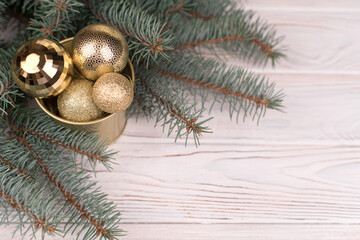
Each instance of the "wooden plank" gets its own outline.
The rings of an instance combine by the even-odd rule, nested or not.
[[[122,227],[128,232],[126,236],[120,239],[129,240],[190,240],[225,240],[229,239],[244,240],[310,240],[314,239],[319,240],[358,240],[360,232],[360,225],[317,225],[279,224],[190,224],[123,224]],[[7,227],[0,227],[0,234],[3,239],[11,239],[11,233],[14,229],[14,224]],[[69,235],[62,240],[72,240],[75,238]],[[54,240],[58,240],[58,237],[48,237],[45,239]],[[21,239],[18,233],[14,239]],[[39,234],[37,239],[41,239]]]
[[[323,12],[293,11],[265,11],[259,10],[258,13],[263,19],[268,19],[269,23],[275,25],[279,36],[285,36],[283,43],[287,50],[285,52],[287,58],[282,60],[273,69],[271,65],[264,68],[239,60],[234,57],[225,57],[227,54],[221,51],[219,55],[222,56],[227,63],[246,67],[261,72],[273,73],[320,74],[360,74],[360,44],[360,13]]]
[[[345,11],[359,11],[360,7],[360,2],[356,0],[315,0],[317,1],[309,0],[300,0],[296,1],[286,0],[273,0],[269,1],[265,0],[248,0],[244,1],[236,0],[241,3],[245,6],[249,8],[256,9],[269,10],[271,11],[275,9],[277,10],[292,11],[306,10],[307,11],[333,11],[331,12],[338,11],[336,12]]]
[[[117,164],[111,173],[102,170],[96,174],[102,188],[116,204],[123,215],[123,223],[289,223],[360,223],[360,192],[359,161],[360,155],[359,146],[328,146],[312,145],[304,146],[261,144],[247,144],[228,139],[214,139],[205,143],[200,149],[188,148],[167,142],[162,139],[131,137],[124,136],[115,145],[119,153],[116,157]]]
[[[112,147],[118,151],[114,170],[110,173],[101,168],[96,176],[102,188],[117,205],[123,216],[122,227],[130,233],[125,239],[200,239],[277,239],[301,240],[310,239],[359,239],[360,209],[359,167],[360,147],[359,103],[360,49],[359,1],[307,1],[274,1],[254,0],[245,3],[247,7],[257,10],[263,18],[276,25],[280,35],[286,35],[284,44],[288,46],[288,59],[281,62],[274,70],[270,67],[259,68],[230,57],[226,60],[231,64],[249,67],[269,75],[287,95],[285,102],[287,114],[270,111],[258,126],[250,121],[238,124],[229,121],[227,113],[222,113],[216,106],[212,115],[217,117],[209,123],[214,133],[203,138],[201,148],[195,148],[191,143],[185,149],[182,142],[175,144],[162,133],[160,128],[153,129],[151,124],[142,119],[136,123],[134,119],[129,120],[125,133]],[[11,224],[10,228],[0,228],[1,239],[10,239],[11,231],[16,226]],[[352,225],[339,225],[333,223],[348,223]]]
[[[113,147],[119,151],[115,168],[112,173],[101,172],[97,174],[104,191],[110,194],[110,199],[114,200],[123,214],[123,221],[127,223],[151,222],[200,223],[354,223],[360,223],[359,158],[359,117],[360,90],[357,76],[347,75],[342,76],[320,75],[294,75],[274,74],[270,77],[286,90],[286,97],[287,114],[270,112],[258,127],[255,123],[237,124],[228,120],[227,114],[222,114],[217,107],[214,113],[216,119],[211,125],[215,133],[202,138],[202,147],[197,149],[191,144],[185,148],[182,143],[175,144],[161,133],[161,129],[152,129],[143,119],[137,123],[131,118],[124,134]]]
[[[358,124],[360,113],[360,92],[359,77],[351,75],[313,75],[305,74],[297,75],[291,74],[287,75],[283,74],[268,74],[271,80],[277,83],[279,89],[283,89],[286,95],[284,103],[286,113],[274,111],[268,111],[265,117],[261,120],[259,125],[249,119],[243,123],[241,119],[238,125],[235,121],[230,121],[226,106],[222,113],[220,108],[217,104],[210,115],[216,117],[208,123],[214,133],[212,134],[204,134],[202,142],[217,139],[226,140],[232,140],[241,142],[261,144],[275,143],[282,144],[307,144],[336,145],[340,144],[351,145],[358,145],[360,137],[360,125]],[[156,138],[165,137],[160,127],[153,129],[153,122],[147,123],[145,119],[140,119],[137,123],[132,118],[128,124],[124,134],[129,137],[152,138]],[[172,140],[163,140],[171,145]],[[203,150],[203,146],[198,150]]]
[[[128,237],[123,238],[125,239],[138,240],[157,240],[161,239],[172,240],[225,240],[229,239],[236,240],[314,240],[312,239],[321,240],[352,240],[359,239],[360,230],[359,225],[277,225],[273,224],[267,225],[200,225],[196,224],[192,225],[139,225],[125,225],[129,233]]]

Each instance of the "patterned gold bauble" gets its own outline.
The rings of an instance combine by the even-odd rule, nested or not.
[[[93,99],[96,105],[105,112],[112,113],[120,112],[126,110],[132,102],[134,93],[133,90],[133,86],[129,80],[124,76],[120,74],[116,73],[107,73],[100,77],[95,83],[93,89]]]
[[[57,103],[58,108],[60,115],[66,119],[78,122],[82,122],[94,120],[99,118],[103,116],[104,112],[97,107],[94,102],[92,98],[93,84],[95,84],[91,81],[83,79],[74,79],[64,91],[58,96]]]
[[[36,97],[56,96],[66,88],[69,84],[73,74],[73,63],[71,57],[59,43],[46,39],[34,39],[25,43],[18,49],[13,58],[12,63],[12,73],[16,83],[22,91],[31,96]]]
[[[81,30],[76,34],[72,43],[72,55],[74,63],[79,72],[88,79],[95,80],[105,73],[114,72],[121,72],[125,67],[127,63],[129,52],[127,42],[119,31],[107,25],[101,24],[94,24],[86,27]]]

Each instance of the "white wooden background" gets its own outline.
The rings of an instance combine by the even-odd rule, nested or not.
[[[128,231],[127,240],[197,240],[242,239],[305,240],[360,239],[360,0],[249,0],[244,4],[277,26],[279,34],[284,35],[288,58],[274,68],[254,69],[267,75],[286,93],[285,104],[287,113],[269,112],[259,125],[250,121],[238,124],[229,120],[227,114],[215,109],[212,114],[217,117],[209,123],[214,133],[203,136],[201,148],[190,145],[185,148],[182,142],[174,143],[172,138],[168,139],[162,131],[144,120],[130,120],[123,135],[112,147],[119,151],[117,163],[112,172],[101,171],[96,176],[102,188],[117,205],[123,216],[121,227]],[[0,239],[9,239],[14,226],[0,227]],[[228,57],[228,62],[243,66],[247,64]]]

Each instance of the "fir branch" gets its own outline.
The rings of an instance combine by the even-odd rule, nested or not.
[[[3,164],[7,166],[12,170],[16,171],[17,173],[21,175],[26,179],[32,179],[33,181],[33,178],[24,171],[25,170],[20,169],[1,156],[0,155],[0,160]]]
[[[34,16],[30,21],[30,26],[27,28],[30,33],[32,37],[40,37],[47,38],[49,37],[58,40],[66,37],[75,35],[76,27],[73,23],[76,20],[82,17],[80,13],[81,9],[84,8],[83,3],[77,0],[57,0],[53,1],[49,0],[42,0],[40,6],[36,10]]]
[[[191,0],[167,0],[169,1],[155,0],[150,1],[146,0],[129,0],[135,5],[150,14],[156,16],[166,22],[172,22],[176,20],[179,15],[191,16],[196,18],[200,18],[206,21],[211,19],[212,14],[205,15],[194,9],[198,5],[198,1],[195,2]],[[215,1],[218,2],[223,2],[221,1]]]
[[[224,43],[232,41],[240,41],[244,40],[244,38],[240,36],[236,35],[232,36],[230,36],[219,38],[207,40],[197,41],[190,43],[189,43],[175,47],[174,50],[183,50],[183,49],[196,47],[211,44]]]
[[[192,120],[189,119],[185,116],[177,105],[173,105],[171,101],[169,100],[165,102],[163,98],[152,89],[148,86],[144,80],[140,80],[144,86],[157,101],[160,102],[163,107],[169,110],[171,114],[170,116],[172,117],[176,116],[179,119],[186,125],[186,131],[188,132],[193,131],[197,134],[201,134],[203,131],[201,127],[198,124],[194,123],[198,120],[196,118],[190,119]]]
[[[226,87],[217,86],[214,84],[208,84],[199,80],[194,80],[196,79],[189,78],[161,69],[159,69],[158,72],[163,75],[166,76],[179,80],[184,81],[191,84],[206,88],[210,90],[218,92],[224,94],[225,96],[229,96],[229,95],[238,97],[248,101],[253,102],[259,107],[261,106],[259,105],[263,105],[266,107],[270,106],[269,105],[269,100],[262,97],[255,98],[255,97],[244,93],[232,90],[230,88]]]
[[[105,221],[102,221],[96,218],[94,215],[90,214],[89,210],[87,205],[81,203],[81,200],[76,198],[71,192],[66,189],[63,183],[59,181],[59,180],[50,170],[43,160],[39,156],[31,145],[27,140],[26,137],[18,136],[18,141],[24,145],[28,150],[31,155],[34,159],[40,166],[50,182],[55,185],[64,197],[67,203],[73,206],[80,214],[81,218],[85,219],[94,226],[96,230],[95,235],[100,237],[100,233],[104,237],[108,239],[114,239],[114,235],[111,233],[111,229],[104,227]],[[13,129],[17,131],[20,129]]]
[[[150,60],[156,61],[159,56],[167,59],[167,54],[164,52],[172,49],[171,40],[172,42],[172,37],[168,31],[164,30],[165,24],[161,22],[153,16],[148,14],[128,1],[124,1],[104,3],[92,0],[85,0],[85,2],[88,7],[93,13],[97,17],[104,22],[116,28],[126,36],[128,36],[128,40],[129,50],[132,51],[131,57],[134,62],[138,63],[142,61],[148,64]]]
[[[46,219],[40,218],[30,210],[25,207],[23,203],[17,203],[16,200],[12,199],[9,195],[4,192],[0,190],[0,197],[2,197],[8,201],[11,205],[12,207],[24,212],[26,214],[31,218],[32,218],[35,224],[35,229],[37,229],[40,225],[44,231],[47,232],[55,232],[55,228],[52,226],[47,224],[45,220]]]
[[[250,11],[246,11],[242,8],[238,9],[235,3],[227,0],[220,1],[216,0],[201,0],[197,1],[187,0],[172,0],[164,2],[160,0],[149,1],[141,0],[129,0],[135,5],[143,9],[150,14],[152,14],[165,22],[168,29],[173,32],[173,35],[178,37],[174,39],[175,46],[174,50],[183,50],[194,51],[193,47],[203,46],[216,53],[215,47],[220,47],[231,53],[246,59],[252,59],[257,63],[265,63],[270,59],[273,64],[283,55],[278,46],[282,38],[276,37],[276,33],[274,29],[261,19],[255,16],[254,12]]]
[[[211,20],[213,16],[212,15],[206,16],[205,16],[198,12],[192,11],[187,11],[187,13],[196,18],[201,19],[205,21],[209,21]]]
[[[77,172],[74,168],[72,161],[68,158],[64,158],[59,163],[55,163],[51,160],[52,156],[58,159],[62,154],[54,148],[50,156],[48,150],[41,150],[49,148],[49,144],[42,141],[38,142],[34,141],[35,136],[30,137],[18,126],[19,120],[16,122],[11,118],[15,116],[21,119],[27,115],[14,112],[6,117],[11,131],[16,140],[27,150],[31,157],[38,165],[49,181],[62,195],[66,202],[74,208],[77,212],[80,220],[76,221],[67,231],[74,227],[75,229],[80,226],[80,221],[86,220],[88,227],[92,226],[96,230],[91,234],[87,234],[85,239],[92,238],[96,236],[101,236],[107,239],[115,239],[115,237],[120,235],[122,231],[118,229],[115,224],[118,220],[119,213],[115,209],[114,205],[105,201],[106,195],[100,193],[96,190],[90,190],[95,185],[85,183],[90,177],[83,171]],[[75,219],[74,214],[69,219]],[[104,220],[102,216],[108,216]],[[36,142],[36,148],[34,145]]]
[[[109,157],[105,157],[96,152],[91,152],[80,149],[83,146],[74,146],[60,141],[54,138],[39,132],[29,129],[25,127],[20,127],[19,129],[27,133],[43,139],[62,147],[66,149],[68,149],[80,154],[83,155],[87,156],[91,161],[91,162],[98,161],[105,163],[109,161]]]
[[[156,123],[162,121],[164,130],[166,125],[168,126],[168,136],[176,129],[177,134],[175,138],[175,142],[179,138],[185,136],[185,144],[187,144],[188,138],[192,133],[196,146],[200,145],[199,138],[203,133],[209,133],[209,127],[205,127],[202,125],[212,118],[201,120],[203,110],[195,111],[194,105],[188,104],[189,98],[182,89],[177,89],[173,91],[170,83],[165,84],[165,81],[159,81],[158,76],[153,70],[148,70],[145,76],[144,71],[139,71],[138,75],[140,78],[136,85],[136,89],[138,94],[143,100],[147,102],[147,108],[153,115],[155,114]],[[130,110],[130,114],[138,113],[137,109],[143,110],[144,105],[139,108],[133,106]]]
[[[94,225],[96,229],[106,236],[108,233],[108,231],[102,227],[102,226],[99,222],[94,220],[94,217],[89,214],[85,208],[85,206],[83,206],[79,203],[77,199],[73,197],[70,193],[66,191],[64,187],[61,183],[56,181],[56,177],[50,172],[47,166],[43,163],[42,159],[40,159],[34,151],[33,149],[24,137],[18,137],[18,140],[28,149],[30,153],[37,162],[41,167],[51,183],[53,183],[60,191],[66,199],[68,203],[73,205],[81,214],[83,216]],[[112,238],[114,237],[110,236],[108,237]]]
[[[252,59],[256,63],[262,63],[266,64],[269,60],[274,64],[280,57],[284,56],[279,45],[282,39],[276,36],[276,32],[273,27],[268,25],[259,18],[256,18],[254,12],[239,10],[226,12],[223,16],[217,18],[213,18],[208,21],[204,21],[198,18],[187,21],[186,24],[174,23],[171,30],[180,35],[175,40],[175,50],[198,51],[194,48],[201,46],[206,48],[215,53],[216,53],[216,47],[220,47],[224,49],[229,53],[248,60]]]
[[[33,181],[37,181],[42,178],[38,168],[35,162],[30,159],[21,151],[20,152],[18,147],[17,142],[14,138],[15,135],[10,132],[3,132],[3,134],[0,138],[0,156],[2,160],[0,162],[7,166],[25,179],[30,180],[29,182]],[[7,121],[6,119],[2,121]]]
[[[164,12],[162,15],[165,16],[173,13],[184,9],[185,0],[182,0],[182,1],[174,3],[173,2],[173,7],[172,7]]]
[[[244,113],[244,121],[246,116],[258,117],[262,116],[266,108],[278,110],[282,110],[282,103],[283,93],[280,91],[275,92],[275,85],[267,80],[263,77],[245,70],[239,67],[229,67],[225,64],[217,61],[200,57],[186,56],[177,55],[172,55],[173,62],[169,63],[165,61],[153,66],[160,75],[175,81],[175,88],[179,88],[183,87],[189,89],[192,95],[201,95],[203,102],[203,108],[205,102],[208,98],[208,93],[202,90],[204,89],[212,91],[212,105],[217,102],[221,102],[222,107],[226,103],[228,103],[230,116],[236,113],[237,115],[236,119],[238,120],[240,111]]]
[[[213,14],[204,15],[201,13],[200,12],[189,9],[188,8],[193,6],[195,4],[190,1],[183,0],[180,2],[178,2],[173,5],[173,7],[163,13],[162,15],[165,16],[179,12],[180,13],[184,13],[193,17],[196,18],[203,19],[201,20],[207,21],[211,20],[213,16],[211,15]],[[187,6],[188,5],[190,6]]]
[[[15,52],[15,46],[18,44],[14,44],[14,46],[10,47],[6,50],[0,48],[0,112],[0,116],[7,114],[7,109],[12,108],[16,106],[16,99],[25,95],[19,90],[14,81],[11,75],[11,62],[10,60]]]
[[[30,110],[27,111],[17,108],[4,118],[7,120],[2,122],[1,128],[6,128],[5,122],[10,129],[9,138],[15,139],[18,143],[17,149],[5,144],[2,148],[6,149],[4,153],[14,157],[14,151],[17,151],[28,159],[32,159],[31,163],[35,163],[40,170],[47,178],[49,186],[54,194],[59,193],[62,195],[62,199],[67,203],[68,209],[65,214],[69,219],[66,228],[66,233],[73,229],[73,232],[81,226],[81,230],[76,234],[80,235],[82,231],[88,230],[83,239],[92,239],[98,236],[108,239],[116,239],[116,237],[122,235],[122,231],[118,229],[119,214],[115,209],[113,203],[106,202],[106,195],[93,188],[96,183],[85,183],[89,181],[89,175],[82,169],[76,171],[75,159],[71,158],[72,152],[60,150],[54,143],[35,134],[29,134],[32,132],[27,127],[31,126],[37,129],[37,121],[34,125],[34,115],[40,117],[40,122],[52,131],[56,130],[59,135],[63,133],[66,129],[61,129],[56,125],[49,127],[47,123],[50,119],[45,120],[42,115],[38,111]],[[89,140],[85,135],[80,135],[80,139],[75,139],[81,147],[82,141]],[[42,179],[41,175],[35,179]]]
[[[197,0],[194,4],[194,1],[190,0],[185,1],[193,4],[188,4],[186,11],[185,11],[181,13],[185,14],[185,17],[192,18],[199,18],[206,21],[223,16],[223,14],[236,8],[236,3],[230,0],[220,0],[222,1],[214,0]],[[191,14],[194,13],[196,14]]]
[[[17,108],[10,115],[12,121],[9,123],[11,127],[18,129],[20,131],[35,137],[35,141],[39,141],[41,140],[45,142],[55,144],[63,148],[70,150],[74,153],[80,154],[88,159],[94,171],[97,162],[103,164],[107,169],[111,168],[110,164],[113,159],[114,152],[107,150],[107,142],[101,142],[98,136],[91,134],[87,134],[83,132],[72,131],[66,128],[61,126],[43,112],[40,110],[25,110],[22,108]]]
[[[0,96],[2,96],[6,94],[8,99],[11,102],[9,103],[13,105],[11,106],[16,106],[16,105],[12,97],[10,97],[12,96],[8,94],[9,92],[9,90],[10,86],[14,83],[9,82],[9,83],[1,85],[1,89],[2,88],[0,92]],[[4,78],[6,78],[5,76]]]
[[[15,230],[20,230],[22,235],[31,231],[34,238],[37,231],[41,226],[43,238],[45,233],[52,235],[58,231],[57,226],[64,218],[59,214],[63,209],[55,207],[56,199],[51,193],[45,193],[45,189],[42,184],[29,178],[24,176],[23,174],[19,174],[15,169],[11,169],[7,164],[0,164],[0,179],[1,183],[0,188],[0,197],[6,202],[2,201],[1,202],[4,208],[2,211],[2,223],[7,223],[11,222],[10,217],[19,222],[19,227]],[[9,209],[15,209],[18,213],[15,217]],[[22,232],[25,224],[30,225],[25,232]],[[0,141],[4,141],[3,137]]]

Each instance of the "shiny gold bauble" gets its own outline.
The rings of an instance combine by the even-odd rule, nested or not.
[[[103,116],[104,112],[97,107],[94,102],[92,98],[93,84],[95,84],[91,81],[83,79],[74,79],[64,91],[58,96],[57,103],[58,108],[60,115],[66,119],[78,122],[82,122],[94,120],[99,118]]]
[[[101,24],[94,24],[85,27],[76,34],[72,43],[72,55],[75,66],[82,75],[91,80],[95,80],[105,73],[114,72],[121,72],[125,67],[127,63],[129,52],[127,43],[122,34],[115,29],[107,25]]]
[[[127,109],[131,103],[134,95],[133,86],[129,80],[124,76],[120,74],[116,73],[107,73],[100,77],[95,83],[93,89],[93,99],[96,105],[101,109],[106,112],[110,113],[114,113],[123,111]]]
[[[12,63],[12,75],[20,89],[27,94],[34,97],[42,97],[55,96],[62,92],[69,84],[73,74],[73,62],[70,56],[60,44],[51,40],[45,39],[34,39],[25,43],[18,49],[13,58]]]

